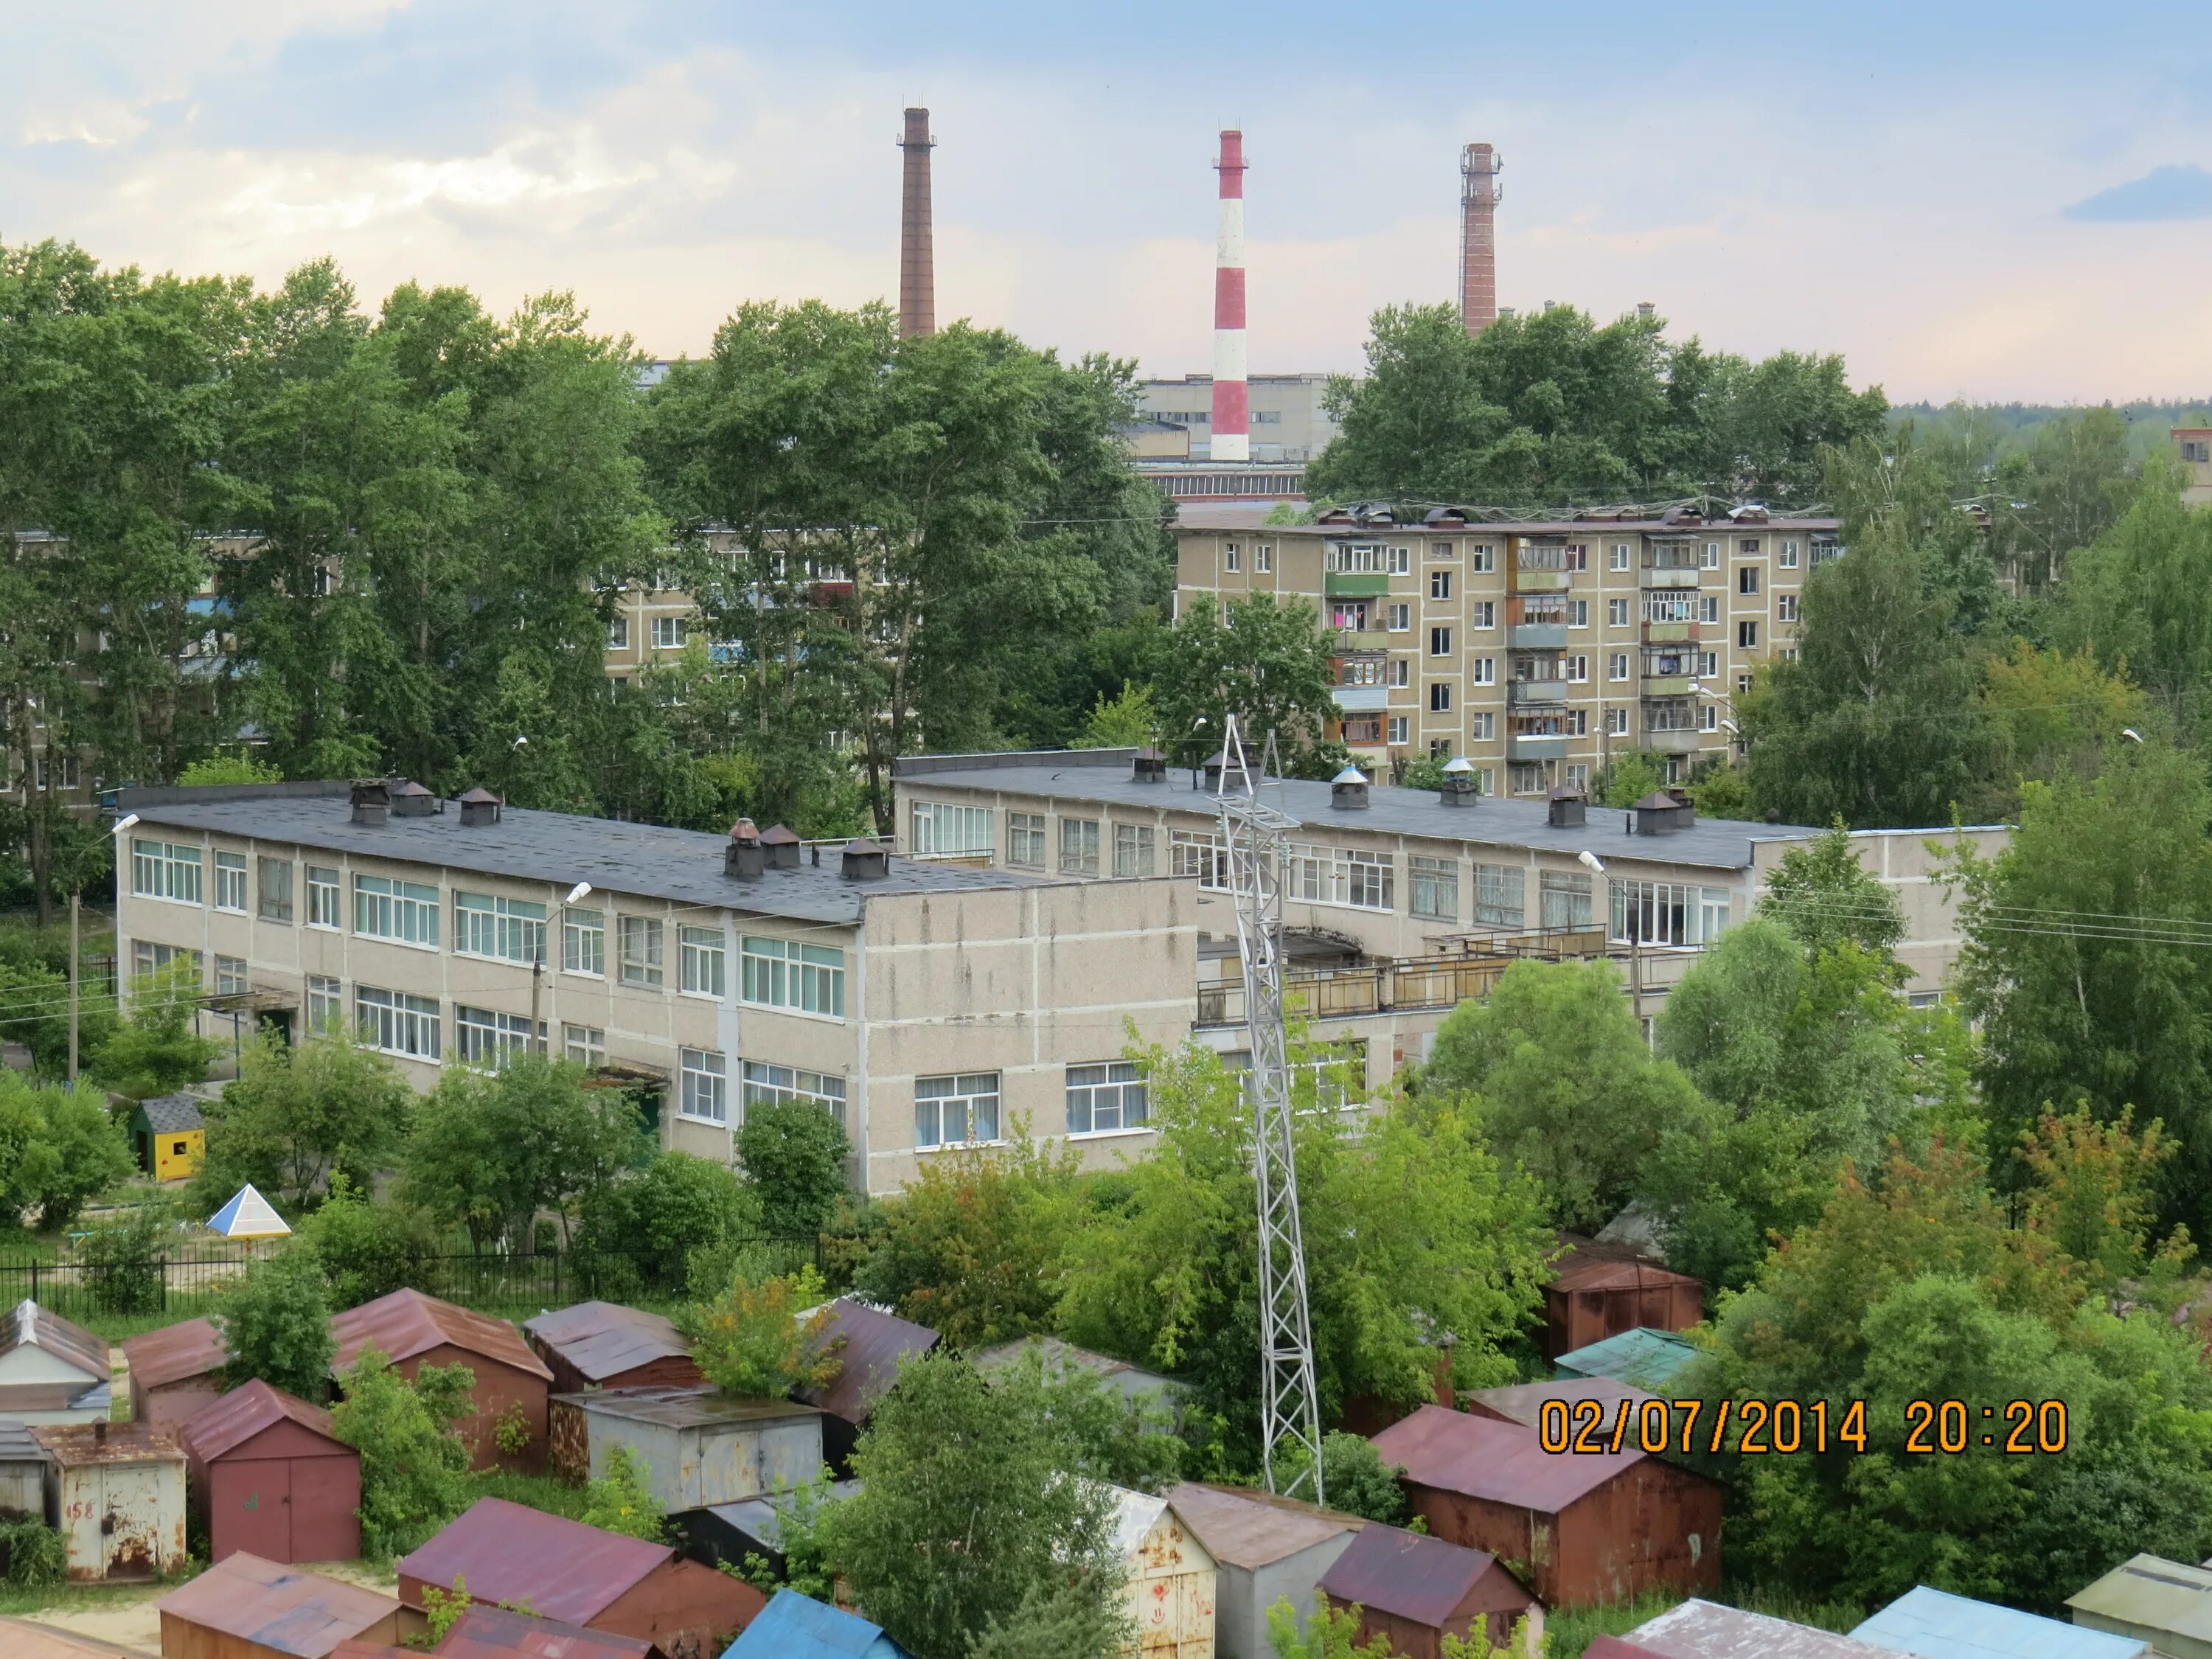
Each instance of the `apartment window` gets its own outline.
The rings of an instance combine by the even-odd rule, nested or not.
[[[1718,720],[1718,710],[1716,705],[1709,702],[1702,705],[1700,712],[1700,729],[1708,732],[1717,730]]]
[[[527,1018],[456,1004],[456,1050],[465,1064],[488,1069],[497,1069],[513,1057],[530,1052],[532,1046]]]
[[[1395,688],[1407,688],[1410,684],[1410,660],[1401,657],[1392,659],[1388,665],[1387,685]]]
[[[1451,686],[1446,682],[1432,682],[1429,687],[1429,708],[1431,713],[1449,712],[1451,706]]]
[[[1478,601],[1470,603],[1468,609],[1469,624],[1471,628],[1484,629],[1494,629],[1496,625],[1496,605],[1494,601]]]
[[[1588,710],[1582,708],[1567,710],[1563,718],[1565,733],[1572,736],[1583,736],[1588,733]]]
[[[1224,548],[1224,568],[1226,573],[1234,574],[1240,572],[1242,564],[1240,545],[1236,543],[1226,543]]]
[[[355,994],[357,1025],[362,1042],[383,1052],[434,1062],[441,1057],[439,1005],[436,1000],[368,986],[357,986]]]
[[[1291,846],[1284,884],[1285,896],[1310,902],[1385,910],[1394,908],[1395,866],[1389,854],[1344,848],[1331,849],[1312,845]]]
[[[1470,717],[1470,738],[1475,741],[1490,741],[1495,738],[1495,714],[1488,711],[1473,713]]]
[[[1571,683],[1586,683],[1589,679],[1589,657],[1585,654],[1571,654],[1563,659],[1565,672],[1564,678]]]
[[[1061,872],[1092,876],[1101,873],[1101,826],[1097,820],[1062,818],[1060,824],[1060,866]]]
[[[1698,618],[1702,623],[1711,624],[1719,622],[1719,599],[1717,595],[1705,595],[1698,600]]]
[[[1452,595],[1452,573],[1446,568],[1430,572],[1430,596],[1432,600],[1449,601]]]
[[[354,878],[354,932],[360,935],[433,948],[438,945],[439,894],[435,885],[358,874]]]
[[[1759,638],[1759,625],[1756,620],[1748,620],[1739,621],[1737,627],[1737,646],[1742,649],[1752,649],[1757,647]]]
[[[1756,566],[1742,566],[1738,568],[1738,590],[1740,594],[1757,594],[1759,591],[1759,572]]]
[[[1547,871],[1540,874],[1540,925],[1546,931],[1583,931],[1592,927],[1593,879],[1587,873]]]
[[[1626,681],[1631,678],[1631,653],[1614,653],[1610,655],[1608,660],[1608,679],[1617,682]]]
[[[563,1024],[563,1059],[592,1071],[603,1068],[608,1064],[605,1029],[580,1024]]]
[[[1410,573],[1410,548],[1398,546],[1389,549],[1389,574],[1406,574]]]
[[[247,909],[247,863],[244,854],[217,852],[215,856],[214,907],[218,909],[243,913]]]
[[[601,910],[569,908],[562,911],[562,967],[565,971],[604,977],[605,957],[605,916]]]
[[[336,978],[309,975],[306,980],[306,1021],[308,1034],[332,1030],[342,1017],[343,1002],[341,981]]]
[[[1747,672],[1738,674],[1736,686],[1738,695],[1747,695],[1752,690],[1753,680],[1753,675]],[[1794,658],[1794,652],[1787,652],[1784,655]]]
[[[1115,828],[1115,874],[1117,878],[1149,877],[1155,872],[1155,830],[1151,826],[1117,823]]]
[[[307,871],[307,926],[336,929],[341,927],[341,884],[339,871],[308,865]]]
[[[686,994],[720,999],[725,994],[726,935],[722,928],[685,926],[679,930],[680,988]]]
[[[1413,916],[1455,922],[1458,917],[1458,866],[1456,860],[1409,854],[1409,911]]]
[[[744,1061],[742,1066],[743,1104],[748,1110],[756,1105],[800,1101],[823,1109],[842,1126],[845,1120],[846,1085],[842,1076],[758,1061]]]
[[[1624,736],[1629,732],[1630,712],[1626,708],[1612,708],[1605,710],[1605,729],[1609,735]]]
[[[1718,653],[1711,652],[1700,653],[1699,660],[1700,664],[1699,672],[1709,678],[1718,672]]]
[[[1708,542],[1703,546],[1699,566],[1704,568],[1718,568],[1721,562],[1721,544],[1717,542]]]
[[[1109,1133],[1142,1127],[1149,1121],[1146,1087],[1138,1066],[1132,1062],[1116,1061],[1066,1067],[1066,1131],[1072,1135]]]
[[[1170,874],[1178,877],[1196,877],[1201,890],[1228,891],[1230,887],[1228,854],[1219,838],[1212,835],[1176,830],[1170,833]]]
[[[197,984],[201,976],[201,953],[195,950],[141,939],[135,943],[133,955],[134,978],[141,979],[170,967],[174,963],[182,962],[189,965],[191,980]]]
[[[727,1122],[727,1082],[726,1057],[720,1053],[684,1048],[679,1049],[680,1088],[678,1110],[682,1116],[719,1124]]]
[[[1777,620],[1782,623],[1796,623],[1799,619],[1799,595],[1795,592],[1781,592],[1775,597]]]
[[[626,649],[629,643],[629,627],[628,616],[617,613],[607,624],[606,644],[608,649]]]
[[[1800,557],[1799,543],[1794,539],[1782,542],[1778,562],[1782,568],[1799,568]]]
[[[1478,925],[1517,931],[1525,926],[1525,870],[1519,866],[1480,864],[1476,866],[1475,921]]]
[[[1411,605],[1405,603],[1395,603],[1386,606],[1386,624],[1389,630],[1394,632],[1409,631],[1411,626],[1410,615]]]
[[[1695,887],[1682,884],[1617,879],[1611,881],[1611,940],[1675,946],[1698,945],[1711,942],[1725,932],[1730,922],[1730,896],[1727,890]]]
[[[1434,559],[1449,559],[1454,557],[1456,550],[1455,543],[1449,540],[1441,540],[1431,543],[1429,549],[1429,556]]]
[[[264,856],[258,861],[259,895],[258,913],[262,919],[287,923],[292,921],[293,866],[289,860]]]
[[[742,976],[740,994],[743,1000],[753,1005],[842,1019],[845,1014],[846,969],[842,948],[798,944],[769,937],[745,935],[741,939]]]
[[[1264,574],[1273,572],[1273,550],[1271,544],[1259,544],[1255,549],[1255,571]]]
[[[1008,862],[1012,865],[1025,867],[1042,868],[1045,863],[1046,822],[1043,814],[1010,811],[1007,815],[1008,830]]]
[[[915,802],[910,810],[910,847],[913,854],[946,856],[990,856],[994,847],[991,808],[930,802]]]
[[[1389,716],[1387,723],[1387,741],[1389,744],[1401,746],[1409,741],[1409,720],[1406,715]]]
[[[623,916],[618,919],[618,937],[620,951],[620,978],[624,984],[656,987],[663,984],[663,925],[660,919],[640,916]]]
[[[1588,763],[1568,763],[1565,769],[1565,782],[1569,787],[1587,793],[1589,787],[1590,767]]]
[[[1224,599],[1221,603],[1221,623],[1224,628],[1233,628],[1233,617],[1231,600]]]
[[[1631,568],[1631,545],[1626,544],[1613,544],[1609,548],[1608,568],[1614,571],[1625,571]]]
[[[1471,659],[1469,665],[1472,683],[1480,686],[1495,684],[1495,659],[1489,657],[1480,657]]]
[[[1608,626],[1616,627],[1627,625],[1631,620],[1631,601],[1624,597],[1607,600],[1607,617]]]
[[[202,902],[203,853],[198,846],[134,838],[132,844],[132,891],[136,896],[159,898],[196,905]]]
[[[542,958],[545,943],[546,908],[544,903],[457,890],[455,896],[456,922],[454,948],[459,953],[534,964]]]
[[[686,644],[689,635],[689,618],[680,616],[653,617],[651,623],[651,636],[653,647],[659,650],[678,650]]]
[[[917,1078],[915,1083],[915,1146],[920,1148],[992,1143],[998,1140],[1000,1133],[1000,1078],[996,1072]]]
[[[1474,544],[1469,547],[1468,568],[1474,573],[1492,573],[1496,569],[1496,548],[1489,544]]]
[[[1740,538],[1739,549],[1741,554],[1746,556],[1756,556],[1760,552],[1760,544],[1759,538],[1753,537]]]
[[[1563,568],[1569,572],[1585,572],[1589,568],[1588,544],[1571,544],[1565,548]]]
[[[1446,657],[1451,653],[1452,635],[1449,627],[1431,627],[1429,636],[1429,654],[1432,657]]]
[[[249,990],[247,963],[242,958],[218,954],[215,958],[215,990],[217,995],[241,994]]]

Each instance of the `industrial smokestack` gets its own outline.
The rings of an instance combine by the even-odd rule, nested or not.
[[[1502,167],[1491,143],[1479,143],[1466,145],[1462,155],[1462,195],[1461,307],[1463,323],[1469,336],[1478,335],[1498,318],[1496,277],[1495,209],[1503,196],[1496,178]]]
[[[1218,224],[1210,459],[1215,461],[1245,461],[1249,459],[1243,200],[1244,163],[1241,131],[1231,129],[1220,132]]]
[[[933,256],[930,152],[935,142],[930,133],[928,111],[920,106],[904,110],[904,131],[899,145],[903,155],[903,172],[899,332],[902,338],[934,333]]]

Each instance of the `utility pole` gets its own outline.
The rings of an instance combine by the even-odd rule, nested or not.
[[[70,900],[70,933],[69,983],[68,1060],[67,1073],[69,1091],[75,1092],[79,1070],[80,971],[80,923],[81,894],[73,890]]]

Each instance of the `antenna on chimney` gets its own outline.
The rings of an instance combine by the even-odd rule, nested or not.
[[[1463,323],[1469,336],[1478,335],[1498,317],[1496,287],[1495,209],[1504,198],[1496,179],[1503,166],[1490,143],[1474,143],[1464,147],[1461,159],[1462,191],[1461,308]]]
[[[902,338],[934,333],[933,241],[930,151],[936,144],[929,127],[929,111],[924,106],[906,107],[902,137],[899,141],[903,163],[899,334]]]

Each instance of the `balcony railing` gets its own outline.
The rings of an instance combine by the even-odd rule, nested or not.
[[[1567,626],[1564,619],[1555,621],[1535,621],[1516,623],[1508,627],[1508,645],[1511,649],[1563,649],[1567,642]]]
[[[1508,684],[1508,702],[1510,707],[1556,706],[1565,703],[1567,696],[1567,683],[1563,680],[1513,680]]]
[[[1386,653],[1389,648],[1390,636],[1385,629],[1363,629],[1346,627],[1335,629],[1335,648],[1339,653]]]

